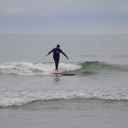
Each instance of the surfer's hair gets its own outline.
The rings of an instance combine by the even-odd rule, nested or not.
[[[59,43],[57,46],[58,47],[60,47]]]

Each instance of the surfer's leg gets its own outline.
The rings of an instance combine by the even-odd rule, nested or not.
[[[55,59],[57,60],[56,65],[56,70],[58,71],[59,59]]]
[[[58,70],[57,61],[56,57],[55,59],[54,57],[55,66],[55,70]]]

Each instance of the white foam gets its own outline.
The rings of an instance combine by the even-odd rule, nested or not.
[[[0,65],[0,73],[5,74],[10,74],[25,75],[51,75],[54,70],[55,70],[55,66],[54,63],[39,63],[35,64],[26,62],[14,62],[10,63],[5,63],[2,65]],[[59,70],[62,71],[73,71],[77,69],[81,68],[81,66],[75,63],[60,63],[59,66]]]
[[[75,63],[71,64],[73,63],[60,63],[59,66],[59,70],[62,71],[68,71],[66,72],[71,71],[73,71],[77,69],[80,69],[81,67],[81,66]]]
[[[64,92],[66,91],[60,91],[52,93],[47,92],[43,92],[29,93],[25,93],[19,96],[18,95],[12,96],[10,93],[10,97],[8,93],[8,96],[4,94],[3,97],[1,94],[0,97],[0,106],[5,107],[16,105],[23,105],[34,101],[45,100],[53,100],[66,99],[64,100],[69,99],[94,99],[111,100],[119,100],[117,101],[124,100],[128,100],[128,94],[121,94],[115,93],[107,95],[102,95],[98,93],[87,93],[80,91]]]

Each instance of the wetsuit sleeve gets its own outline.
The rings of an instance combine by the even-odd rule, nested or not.
[[[48,55],[54,51],[54,49],[52,49],[48,54]]]
[[[61,53],[66,57],[68,56],[61,50]]]
[[[67,56],[65,53],[62,53],[66,58]]]

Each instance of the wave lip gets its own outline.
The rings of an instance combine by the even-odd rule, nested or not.
[[[112,71],[123,72],[128,72],[128,65],[124,65],[110,64],[104,62],[94,61],[90,62],[92,61],[86,61],[88,62],[81,63],[81,68],[82,69],[78,70],[84,74],[88,73],[86,74],[92,74],[93,73],[94,74],[99,72],[102,73],[104,72],[105,73]]]

